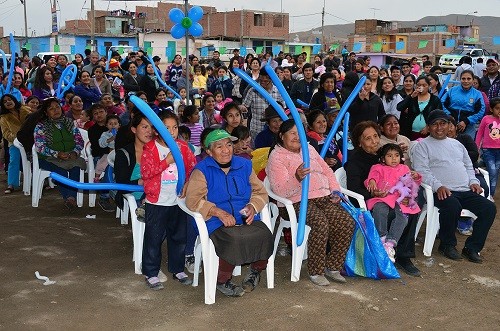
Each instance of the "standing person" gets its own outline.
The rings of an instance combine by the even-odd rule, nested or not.
[[[223,66],[219,67],[217,72],[218,76],[217,78],[211,85],[208,89],[214,96],[216,91],[221,91],[222,93],[223,99],[232,98],[232,94],[233,84],[232,79],[229,78],[228,73],[227,67]]]
[[[231,134],[233,130],[242,124],[242,113],[238,106],[238,103],[231,102],[226,104],[221,111],[220,114],[224,121],[223,127],[227,132]]]
[[[99,58],[99,53],[95,51],[92,51],[89,56],[89,63],[85,65],[82,69],[82,71],[86,71],[90,74],[91,74],[96,66],[98,66]]]
[[[428,122],[430,136],[419,142],[415,147],[412,153],[412,162],[414,169],[422,175],[423,183],[429,185],[434,193],[434,204],[439,210],[439,221],[440,225],[439,234],[440,243],[438,249],[441,254],[452,260],[461,260],[462,256],[474,263],[482,263],[483,259],[479,254],[483,248],[490,228],[495,218],[496,212],[495,204],[481,195],[482,190],[475,175],[472,163],[466,149],[459,141],[447,137],[449,126],[448,114],[440,110],[435,110],[429,115]],[[456,247],[457,243],[455,232],[462,209],[468,209],[478,217],[474,222],[474,231],[466,240],[461,256]]]
[[[198,148],[198,150],[201,149],[201,145],[200,138],[204,128],[202,124],[199,123],[200,120],[199,111],[197,107],[193,105],[190,105],[185,107],[181,117],[182,125],[188,127],[191,132],[191,138],[189,141],[192,145]]]
[[[26,85],[33,84],[35,80],[36,74],[38,70],[42,64],[42,62],[40,58],[36,56],[34,56],[31,61],[31,69],[28,71],[26,79]]]
[[[177,53],[172,61],[172,62],[167,68],[164,75],[165,78],[165,82],[174,89],[177,89],[177,80],[181,77],[183,68],[182,67],[182,56],[178,54]]]
[[[327,68],[338,68],[340,65],[340,60],[339,58],[335,56],[335,52],[333,51],[329,51],[328,54],[327,58],[324,61],[324,66]]]
[[[395,86],[398,91],[402,91],[404,87],[403,86],[403,78],[401,74],[401,70],[400,67],[394,65],[390,67],[390,71],[391,77]]]
[[[444,94],[441,99],[443,106],[443,110],[448,114],[454,117],[457,122],[457,129],[459,133],[463,132],[475,139],[476,129],[475,124],[480,122],[485,113],[485,105],[481,92],[473,88],[474,73],[470,70],[466,70],[461,73],[460,79],[461,85],[453,87]]]
[[[414,75],[416,77],[418,77],[420,74],[421,67],[420,66],[418,63],[418,59],[416,57],[412,57],[410,61],[411,68],[410,73]]]
[[[343,61],[343,63],[344,71],[347,73],[351,71],[354,71],[354,68],[356,60],[356,53],[354,52],[350,52],[347,59]]]
[[[380,163],[372,166],[367,179],[363,182],[369,192],[383,192],[380,196],[371,198],[367,202],[367,208],[372,211],[375,224],[384,248],[392,262],[395,262],[395,252],[394,248],[400,239],[404,230],[408,223],[408,214],[417,214],[421,211],[415,201],[413,205],[409,205],[403,201],[399,202],[400,197],[400,193],[396,191],[391,193],[390,189],[394,187],[400,180],[401,176],[410,176],[414,186],[419,187],[421,180],[421,176],[417,173],[411,171],[407,165],[403,164],[403,151],[399,145],[389,143],[384,145],[379,152]],[[391,211],[395,213],[395,218],[388,226],[388,218]]]
[[[427,76],[427,77],[429,81],[429,93],[430,93],[438,97],[440,92],[442,88],[438,75],[434,73],[429,73]]]
[[[291,91],[290,96],[297,108],[304,108],[296,101],[299,99],[309,105],[314,92],[318,88],[319,82],[313,77],[314,73],[313,66],[307,63],[302,66],[303,78],[297,81],[293,85]]]
[[[400,121],[402,134],[413,140],[426,137],[428,134],[428,128],[426,124],[426,121],[429,115],[433,110],[442,108],[442,104],[438,97],[433,94],[429,93],[429,78],[422,76],[417,79],[417,87],[411,94],[406,96],[403,101],[397,104],[397,110],[401,112]]]
[[[406,74],[408,75],[404,75],[403,80],[403,86],[401,90],[400,89],[400,93],[402,96],[404,98],[409,95],[410,95],[414,92],[415,88],[416,79],[414,75],[410,74]]]
[[[375,93],[381,97],[379,89],[378,91],[379,85],[379,80],[381,79],[380,75],[380,71],[377,66],[372,66],[367,69],[367,79],[369,79],[372,83],[372,88],[371,92]]]
[[[208,64],[208,66],[210,66],[213,68],[218,68],[224,65],[224,64],[220,59],[220,52],[216,50],[214,52],[213,50],[212,58]]]
[[[129,67],[128,68],[128,72],[125,73],[123,81],[123,85],[125,90],[125,94],[129,94],[131,92],[135,93],[141,90],[140,81],[142,80],[143,76],[139,75],[137,72],[137,67],[135,63],[130,63]]]
[[[344,62],[347,61],[348,56],[349,52],[347,48],[347,44],[346,46],[345,44],[341,52],[342,57],[342,61]]]
[[[310,173],[310,180],[306,221],[311,228],[307,242],[308,256],[307,265],[310,281],[316,285],[325,286],[330,284],[329,279],[343,284],[347,280],[340,274],[354,231],[354,222],[351,217],[340,205],[338,196],[332,195],[332,191],[339,191],[340,187],[331,169],[312,146],[308,145],[311,162],[309,168],[305,168],[302,158],[300,141],[294,121],[290,119],[282,123],[279,130],[277,144],[270,154],[266,171],[272,191],[280,196],[291,200],[294,210],[298,214],[300,206],[302,181]],[[326,251],[329,243],[330,250]]]
[[[243,113],[247,112],[251,115],[249,124],[252,140],[255,140],[258,133],[262,131],[264,127],[264,123],[260,121],[264,116],[265,109],[270,105],[254,88],[251,88],[246,95],[242,105],[244,106]],[[284,104],[284,101],[277,88],[273,84],[268,74],[265,69],[261,69],[259,77],[259,83],[275,100]]]
[[[459,65],[456,69],[453,77],[455,80],[459,80],[461,76],[461,73],[466,70],[473,71],[472,63],[472,59],[471,57],[466,55],[459,59]]]
[[[396,89],[392,80],[390,77],[386,77],[381,80],[379,95],[382,101],[386,114],[391,114],[395,116],[398,120],[401,114],[397,107],[398,103],[402,101],[403,99]]]
[[[164,289],[158,277],[161,264],[161,248],[163,241],[167,239],[168,255],[168,269],[174,279],[185,285],[192,285],[192,280],[184,273],[184,253],[186,244],[187,216],[177,204],[177,197],[176,188],[178,181],[178,169],[170,149],[162,137],[157,134],[157,138],[152,140],[144,145],[140,166],[142,179],[144,183],[144,192],[146,196],[145,215],[144,246],[142,256],[142,271],[146,278],[147,285],[154,290]],[[179,122],[177,116],[170,112],[167,111],[160,113],[159,117],[179,147],[184,163],[186,182],[197,161],[185,141],[177,139]],[[185,186],[181,194],[182,199],[185,195]]]
[[[481,79],[482,91],[488,94],[488,92],[490,88],[493,84],[499,80],[500,80],[499,67],[497,60],[489,58],[486,62],[486,75],[484,75]]]
[[[351,131],[358,123],[364,121],[372,121],[376,123],[381,118],[385,115],[385,111],[384,106],[381,99],[375,93],[371,92],[371,81],[367,79],[363,87],[358,94],[358,95],[354,100],[348,110],[351,116],[349,126]]]
[[[9,155],[10,157],[8,167],[7,188],[4,192],[6,195],[11,193],[20,186],[19,180],[19,176],[21,157],[19,149],[13,145],[16,136],[22,125],[30,113],[30,111],[28,107],[21,104],[15,97],[10,94],[4,94],[0,100],[0,129],[3,137],[8,143]]]
[[[155,74],[155,70],[153,65],[151,64],[147,64],[146,69],[146,75],[142,76],[142,78],[139,83],[140,89],[142,91],[146,92],[148,102],[152,103],[155,101],[156,97],[156,92],[160,87],[159,81],[158,80]]]
[[[490,103],[492,114],[490,115],[486,115],[481,121],[475,140],[478,148],[481,148],[482,156],[489,174],[490,182],[490,193],[491,197],[494,197],[499,174],[500,172],[500,98],[492,98]]]
[[[477,60],[477,62],[473,65],[473,69],[474,75],[480,77],[478,78],[482,78],[484,75],[485,70],[486,72],[486,66],[483,62],[483,58],[479,57]]]

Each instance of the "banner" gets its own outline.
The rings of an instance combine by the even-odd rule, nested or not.
[[[340,44],[338,43],[334,43],[336,44],[332,44],[330,47],[330,50],[335,51],[340,47]]]
[[[453,48],[455,45],[455,39],[446,39],[445,42],[445,47],[449,48]]]
[[[400,42],[396,42],[396,51],[403,50],[405,47],[405,42],[403,41],[398,41]]]
[[[261,46],[257,47],[256,48],[256,53],[257,55],[262,54],[263,50],[263,47]]]
[[[200,53],[201,57],[208,57],[208,47],[204,46],[206,47],[202,47]]]
[[[168,59],[168,61],[172,61],[176,54],[176,42],[174,41],[168,41],[167,46],[167,51],[166,55]]]
[[[32,45],[30,44],[32,43],[26,43],[24,46],[24,47],[27,51],[31,50]]]
[[[314,46],[313,44],[312,53],[313,54],[319,54],[321,50],[321,45],[317,44],[315,44]]]
[[[361,42],[356,42],[355,44],[354,42],[353,49],[352,51],[355,52],[360,52],[362,48],[362,46]]]
[[[76,55],[76,49],[75,45],[70,45],[70,53],[74,55],[75,53]]]
[[[299,54],[302,53],[302,46],[298,45],[296,45],[295,48],[295,54]]]
[[[382,42],[377,42],[372,44],[372,51],[375,52],[381,52],[382,50]]]
[[[186,47],[182,47],[181,52],[181,54],[184,58],[186,55]]]
[[[220,54],[225,54],[226,52],[226,47],[219,47],[219,49],[218,49]]]
[[[60,45],[56,44],[54,44],[54,52],[60,52]]]
[[[274,46],[272,47],[272,51],[274,56],[277,56],[278,54],[281,50],[281,46],[277,45],[279,46]]]
[[[494,36],[493,39],[493,45],[500,45],[500,36]]]
[[[245,57],[247,55],[247,51],[246,47],[242,46],[240,48],[240,56]]]
[[[418,45],[418,49],[421,49],[426,47],[428,43],[428,40],[420,40]]]

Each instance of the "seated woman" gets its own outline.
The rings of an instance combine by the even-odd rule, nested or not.
[[[252,291],[259,283],[261,271],[266,270],[268,258],[273,254],[273,241],[272,234],[265,224],[259,221],[256,214],[262,210],[268,201],[268,195],[262,183],[255,174],[250,161],[233,155],[233,139],[225,130],[217,129],[209,133],[203,141],[208,157],[197,164],[191,175],[187,186],[186,197],[186,206],[191,210],[200,213],[206,221],[209,235],[215,247],[216,252],[219,257],[219,266],[217,280],[217,290],[228,296],[241,296],[246,292]],[[241,287],[234,284],[231,279],[234,266],[251,263],[249,273],[244,279]]]
[[[342,106],[343,102],[340,92],[336,86],[335,81],[334,74],[328,72],[320,76],[320,81],[318,90],[312,97],[309,107],[310,110],[320,110],[325,111],[330,108],[340,108]]]
[[[277,134],[280,126],[283,121],[277,112],[272,106],[268,106],[264,112],[264,117],[260,119],[261,122],[265,122],[266,124],[261,132],[257,134],[255,139],[254,144],[255,149],[274,146]]]
[[[328,134],[327,131],[327,120],[325,116],[321,111],[317,110],[313,110],[307,116],[308,127],[307,136],[317,141],[317,151],[319,154],[323,146],[326,138]],[[334,139],[332,139],[324,158],[329,167],[334,171],[341,167],[340,151],[339,147]]]
[[[43,101],[40,110],[42,113],[41,121],[36,125],[34,133],[35,139],[35,148],[38,155],[40,168],[56,173],[75,181],[79,181],[80,177],[80,170],[86,168],[86,164],[84,159],[80,157],[80,153],[84,146],[84,142],[79,130],[74,125],[74,121],[63,115],[59,100],[55,98],[50,98]],[[58,183],[59,190],[64,200],[64,204],[69,211],[74,211],[77,206],[76,200],[77,190],[64,184]]]
[[[405,136],[399,134],[400,130],[400,125],[398,120],[395,115],[391,114],[387,114],[380,119],[378,124],[379,124],[381,132],[380,141],[380,147],[381,147],[389,143],[391,143],[399,145],[403,151],[404,163],[409,166],[411,165],[410,159],[408,153],[410,145],[410,140]]]
[[[286,120],[280,127],[275,149],[270,153],[266,170],[272,190],[278,195],[292,201],[295,211],[299,212],[301,197],[301,183],[306,174],[310,174],[310,182],[306,222],[312,228],[307,242],[308,254],[308,268],[310,280],[316,285],[325,286],[330,284],[325,276],[334,281],[344,283],[346,279],[339,273],[343,268],[346,255],[350,245],[354,229],[354,222],[351,217],[339,204],[339,198],[331,195],[332,191],[341,190],[333,172],[312,146],[308,146],[310,155],[310,168],[305,168],[302,158],[300,141],[294,120]],[[331,250],[327,253],[328,243]]]
[[[372,166],[379,163],[378,151],[380,146],[380,132],[377,123],[370,121],[364,121],[357,124],[352,131],[352,140],[355,148],[349,155],[348,162],[344,165],[347,176],[347,188],[350,190],[360,194],[367,200],[373,197],[383,196],[386,192],[380,192],[376,190],[370,193],[364,185],[364,181],[368,178],[368,175]],[[410,215],[408,219],[408,223],[398,243],[395,259],[397,267],[401,268],[408,274],[412,276],[420,276],[420,271],[413,264],[410,259],[415,257],[415,244],[414,240],[418,215]],[[394,218],[394,215],[389,214],[390,219]]]
[[[74,87],[74,93],[80,97],[83,102],[83,109],[88,110],[92,104],[100,101],[101,94],[100,90],[96,87],[91,87],[91,79],[90,74],[86,71],[82,71],[79,75],[80,83]]]
[[[35,79],[32,90],[32,95],[37,96],[41,100],[51,97],[56,95],[58,85],[55,81],[53,73],[47,65],[37,70]]]

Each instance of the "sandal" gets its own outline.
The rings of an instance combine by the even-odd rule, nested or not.
[[[14,192],[14,188],[11,186],[10,186],[3,192],[6,194],[10,194]]]

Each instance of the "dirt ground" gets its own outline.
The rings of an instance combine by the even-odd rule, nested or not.
[[[301,280],[296,283],[290,281],[291,257],[276,257],[275,289],[266,289],[265,276],[256,290],[240,298],[227,298],[218,293],[215,305],[204,305],[203,276],[198,287],[186,287],[171,279],[166,282],[164,290],[155,292],[147,289],[142,277],[134,273],[132,258],[132,237],[130,225],[121,225],[112,213],[105,213],[99,208],[81,207],[73,216],[67,216],[57,189],[44,192],[38,208],[31,208],[31,199],[18,191],[8,196],[1,194],[0,239],[0,329],[11,330],[206,330],[339,330],[347,329],[360,330],[446,329],[451,330],[500,330],[500,223],[498,219],[490,232],[486,246],[482,253],[486,263],[479,265],[464,261],[456,262],[444,258],[434,250],[435,263],[430,267],[425,266],[421,246],[417,246],[416,265],[422,270],[422,277],[414,278],[402,273],[401,280],[377,281],[360,278],[349,278],[347,284],[333,284],[325,288],[314,286],[307,278],[307,270],[303,267]],[[35,270],[57,283],[47,286],[35,278]],[[459,249],[463,244],[465,237],[459,235]],[[86,214],[95,214],[97,219],[87,219]]]

